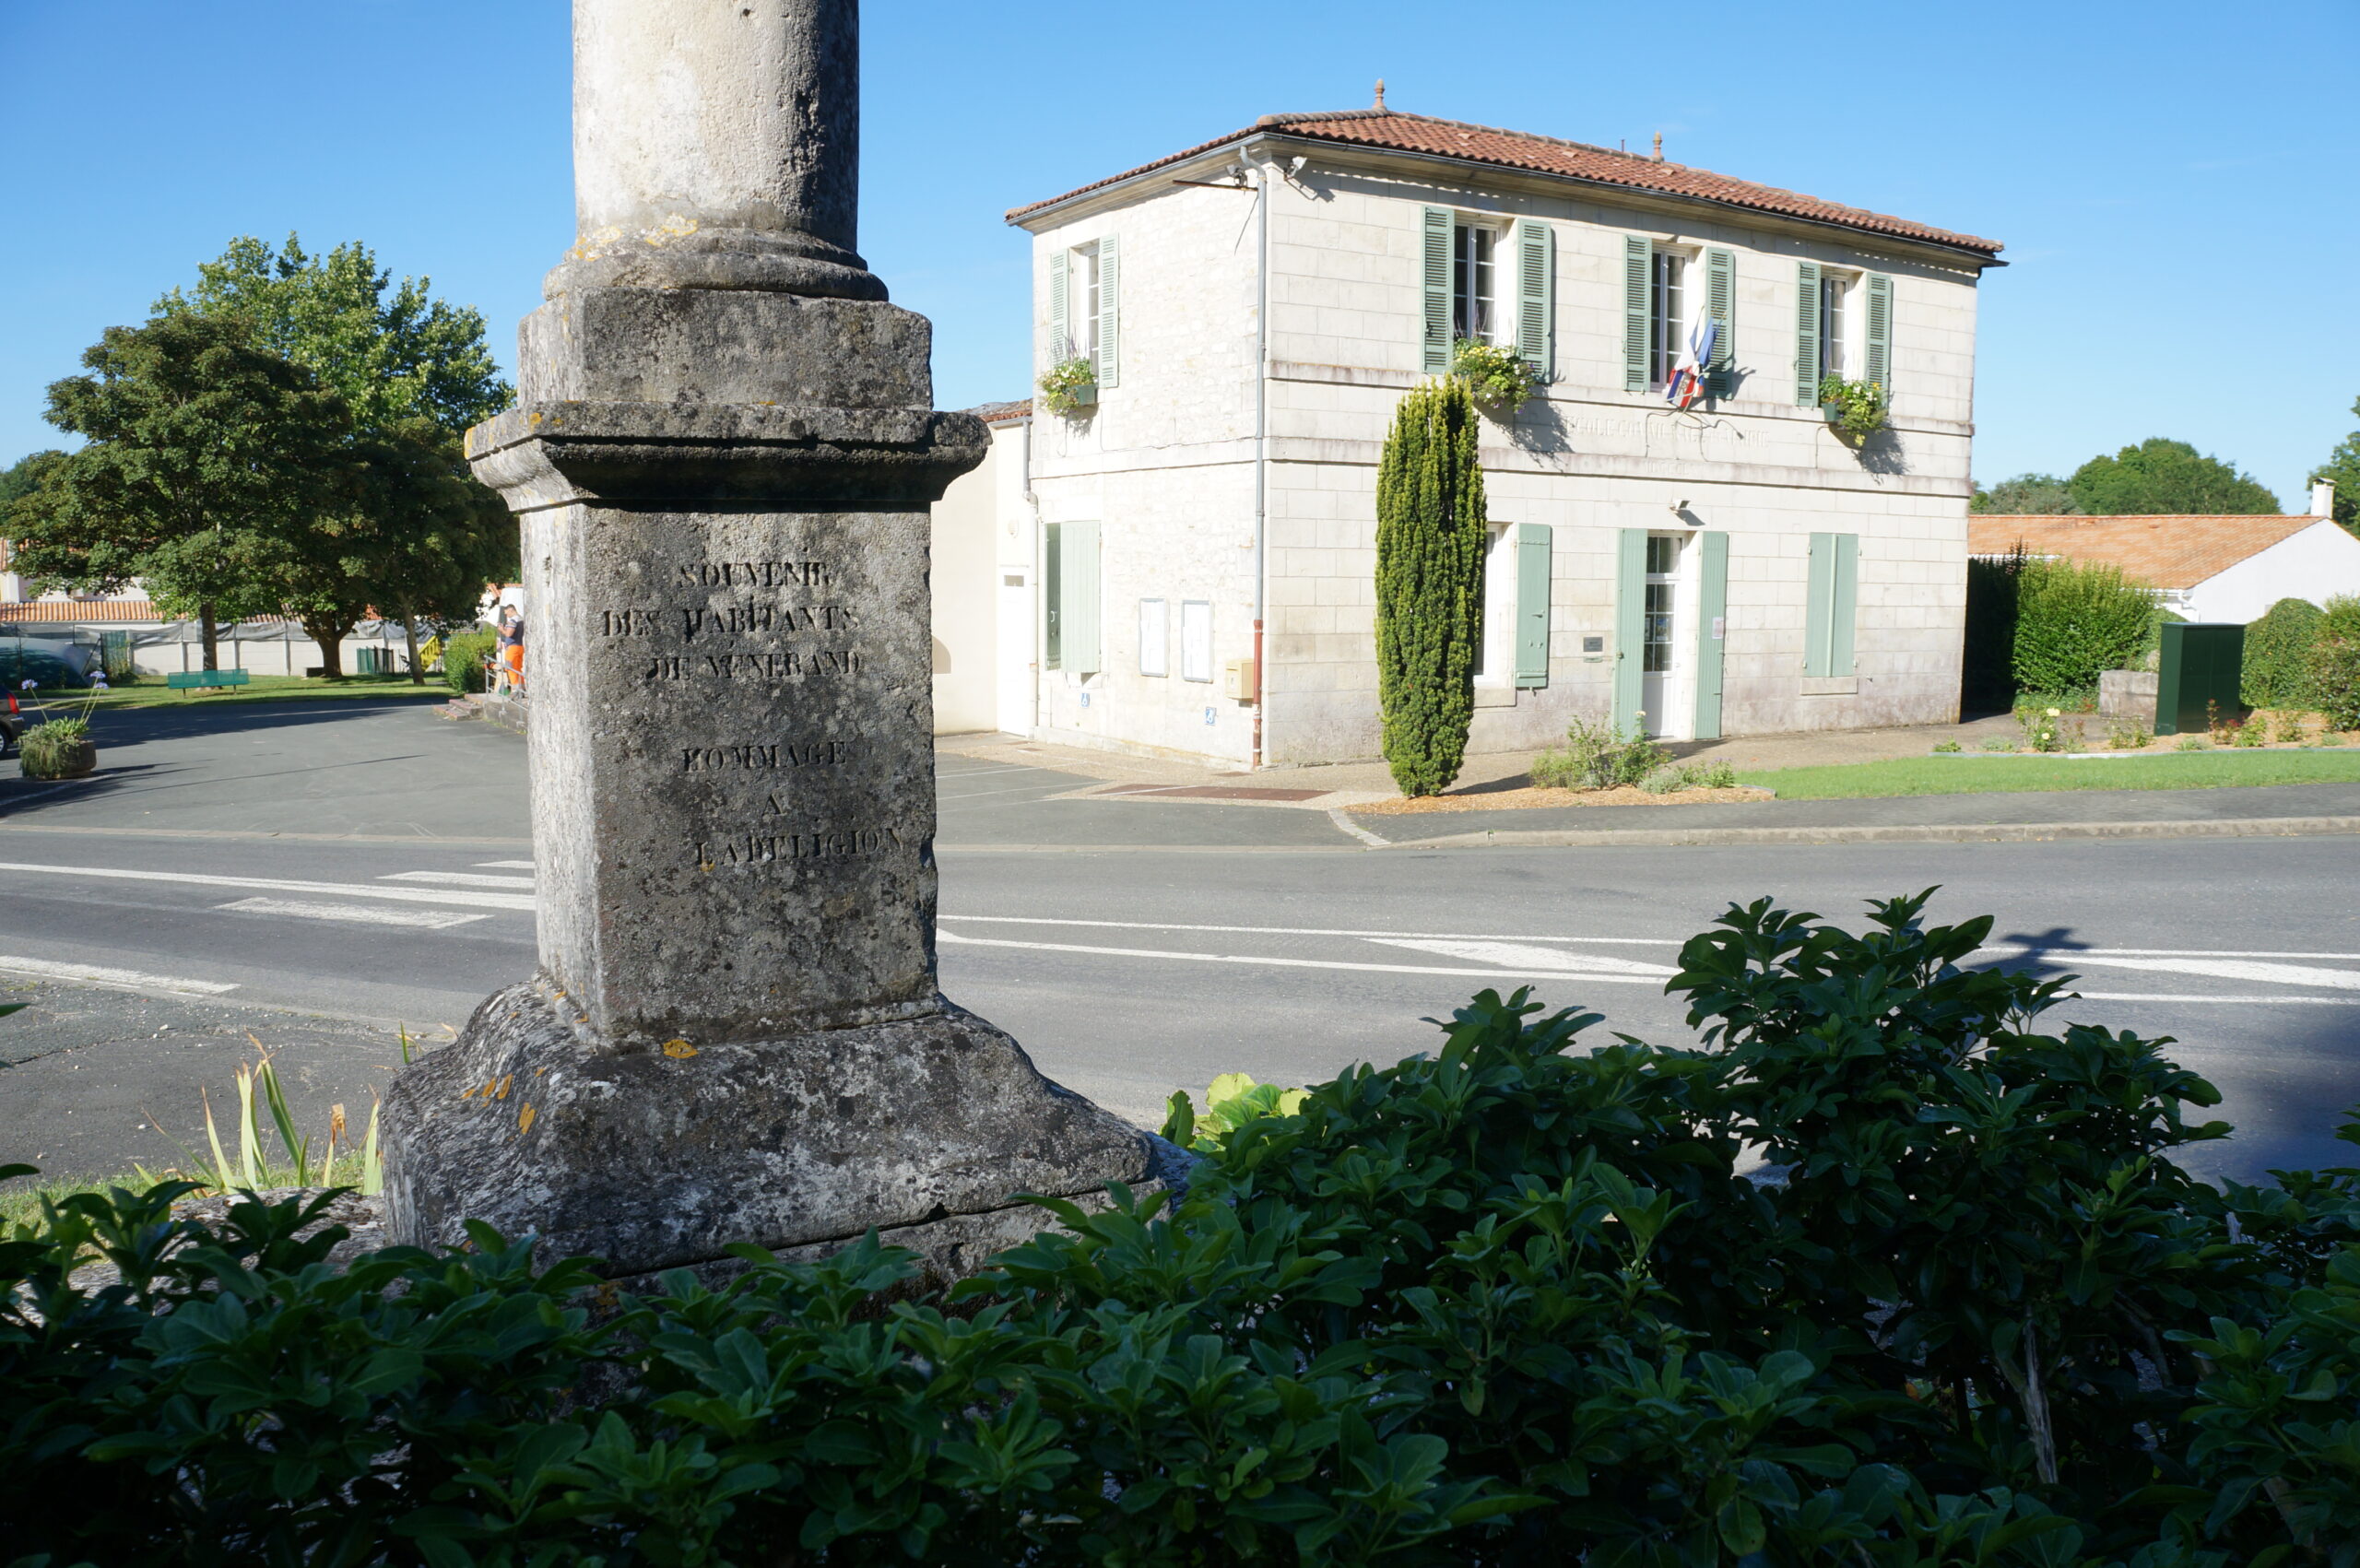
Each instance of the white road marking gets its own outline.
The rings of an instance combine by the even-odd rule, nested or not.
[[[943,779],[964,779],[1004,773],[1024,772],[1048,772],[1055,771],[1032,766],[1009,766],[969,770],[938,770],[938,776]]]
[[[938,939],[952,944],[1122,957],[1245,965],[1362,972],[1411,975],[1447,975],[1469,978],[1516,981],[1535,978],[1575,979],[1605,983],[1658,984],[1657,977],[1576,972],[1561,967],[1496,972],[1461,968],[1399,965],[1245,955],[1130,949],[973,937],[939,931]]]
[[[1650,970],[1645,974],[1571,969],[1567,962],[1622,962],[1590,954],[1560,954],[1541,949],[1528,949],[1549,959],[1549,964],[1494,971],[1139,949],[975,937],[940,929],[938,939],[944,944],[1179,961],[1516,981],[1540,979],[1658,985],[1670,971],[1632,963],[1627,968]],[[2360,1006],[2360,997],[2286,996],[2212,996],[2177,993],[2082,993],[2073,994],[2079,1000],[2258,1006],[2290,1005]]]
[[[452,889],[395,888],[375,884],[345,884],[283,878],[270,878],[46,864],[0,862],[0,871],[111,879],[149,881],[200,886],[382,899],[385,901],[533,912],[537,902],[530,895]]]
[[[938,802],[941,803],[1031,791],[1058,791],[1066,787],[1056,780],[1044,783],[1040,782],[1028,785],[1009,786],[973,791],[957,795],[938,795]]]
[[[1658,938],[1516,935],[1503,936],[1469,933],[1431,933],[1337,928],[1301,928],[1060,918],[942,914],[938,919],[984,923],[1241,934],[1346,937],[1370,939],[1575,942],[1606,945],[1680,946],[1685,938]]]
[[[221,910],[350,923],[431,929],[447,928],[488,918],[480,914],[389,909],[254,897],[216,906]]]
[[[2360,991],[2360,973],[2255,961],[2187,958],[2142,959],[2098,957],[2078,952],[2054,961],[2071,966],[2097,966],[2344,990]]]
[[[2360,954],[2280,951],[2161,949],[2142,948],[2101,948],[2083,949],[2042,947],[2025,944],[2002,944],[1979,949],[1976,952],[2023,957],[2036,957],[2059,962],[2081,956],[2284,960],[2360,962]]]
[[[160,990],[204,996],[223,994],[240,988],[236,984],[154,975],[130,970],[0,955],[0,971],[59,979],[114,988]]]
[[[1381,944],[1433,952],[1444,956],[1519,969],[1533,969],[1550,973],[1611,973],[1638,977],[1668,978],[1678,973],[1674,968],[1601,954],[1575,952],[1498,941],[1373,938]]]
[[[479,868],[499,869],[513,869],[530,871],[535,870],[536,863],[530,860],[515,860],[512,859],[476,863]]]
[[[535,886],[534,879],[528,877],[497,876],[468,872],[447,872],[421,870],[383,875],[379,879],[384,881],[431,883],[465,887],[529,890]]]

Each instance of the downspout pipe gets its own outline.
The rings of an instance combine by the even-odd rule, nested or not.
[[[1268,600],[1268,494],[1269,354],[1269,288],[1268,215],[1272,170],[1266,144],[1258,138],[1245,149],[1257,174],[1257,346],[1254,370],[1256,389],[1253,662],[1254,677],[1251,771],[1264,767],[1266,696],[1265,621]]]

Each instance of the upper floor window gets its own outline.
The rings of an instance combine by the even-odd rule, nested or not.
[[[1832,273],[1823,273],[1820,281],[1819,317],[1819,336],[1822,375],[1853,376],[1847,349],[1849,278]]]
[[[1651,386],[1666,385],[1681,363],[1685,346],[1684,336],[1687,318],[1685,257],[1677,252],[1657,249],[1652,255],[1648,324],[1648,376]]]
[[[1068,267],[1071,301],[1068,356],[1094,360],[1098,357],[1101,308],[1099,248],[1094,242],[1074,249]]]
[[[1496,252],[1498,236],[1494,230],[1480,224],[1455,225],[1452,309],[1454,339],[1493,340],[1498,323]]]

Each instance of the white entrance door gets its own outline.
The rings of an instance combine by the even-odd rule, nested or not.
[[[1687,647],[1693,640],[1684,580],[1687,557],[1693,553],[1687,536],[1657,534],[1647,538],[1644,595],[1642,690],[1643,726],[1648,735],[1669,739],[1690,738],[1693,727],[1692,668]]]

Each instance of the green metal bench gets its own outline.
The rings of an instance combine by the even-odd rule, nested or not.
[[[193,690],[221,690],[250,685],[249,672],[242,669],[167,672],[167,690],[188,691]]]

